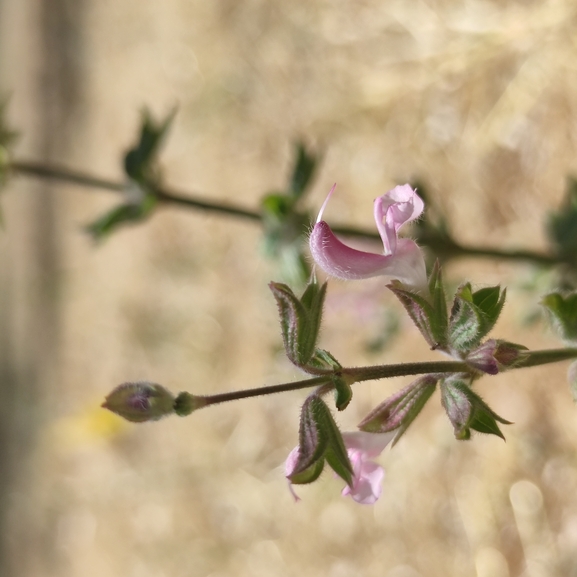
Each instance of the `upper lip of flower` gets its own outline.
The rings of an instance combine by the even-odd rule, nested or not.
[[[374,214],[377,226],[384,245],[384,254],[364,252],[347,246],[336,237],[326,222],[322,220],[322,214],[335,187],[332,188],[322,207],[309,239],[311,253],[316,263],[327,273],[338,278],[351,280],[383,275],[417,288],[426,287],[426,273],[423,255],[415,242],[409,239],[398,239],[398,232],[403,225],[419,217],[424,210],[424,203],[413,189],[408,184],[394,188],[374,201]]]

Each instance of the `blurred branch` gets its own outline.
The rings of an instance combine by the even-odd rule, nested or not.
[[[509,261],[525,261],[544,266],[553,266],[561,264],[569,264],[567,260],[559,256],[526,250],[508,250],[479,246],[473,246],[460,243],[445,234],[436,234],[434,230],[421,230],[417,239],[420,244],[428,248],[437,256],[444,260],[455,258],[486,258]],[[60,166],[27,161],[12,161],[7,168],[14,174],[43,178],[66,183],[70,183],[85,187],[106,190],[123,194],[127,189],[127,183],[108,180]],[[176,205],[191,209],[201,210],[218,214],[236,217],[262,223],[263,219],[262,212],[222,201],[213,201],[163,187],[154,187],[154,193],[160,203]],[[342,225],[332,227],[334,232],[345,236],[371,240],[380,240],[378,233],[355,227]]]

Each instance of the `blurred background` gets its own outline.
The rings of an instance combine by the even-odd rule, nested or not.
[[[302,501],[295,505],[284,478],[283,461],[297,441],[298,415],[305,392],[248,400],[150,424],[130,425],[98,407],[106,394],[120,382],[144,379],[203,394],[300,379],[282,353],[275,304],[266,283],[280,278],[277,265],[263,257],[261,231],[253,223],[174,208],[161,208],[147,223],[121,229],[97,245],[82,228],[119,202],[116,194],[19,176],[10,180],[1,198],[3,229],[0,235],[0,576],[5,577],[497,577],[577,576],[577,414],[566,383],[567,363],[484,378],[477,389],[498,413],[516,424],[503,428],[508,441],[482,436],[458,443],[436,396],[399,444],[380,458],[387,471],[383,496],[373,508],[340,497],[342,483],[328,474],[312,486],[298,488]],[[256,208],[264,194],[287,186],[295,140],[301,139],[324,157],[307,200],[314,213],[335,181],[339,186],[325,216],[332,222],[372,228],[372,200],[398,183],[421,178],[459,241],[496,247],[546,250],[544,219],[561,204],[568,175],[577,171],[577,5],[571,0],[509,2],[392,0],[388,1],[150,0],[0,0],[0,93],[9,97],[7,119],[20,133],[15,158],[59,164],[121,181],[123,153],[135,142],[144,105],[160,119],[176,106],[178,110],[161,157],[167,185]],[[322,342],[345,366],[437,359],[406,320],[381,280],[356,283],[331,281]],[[541,291],[550,289],[550,275],[527,264],[461,259],[446,266],[448,281],[508,285],[508,303],[494,334],[537,349],[560,345],[537,311]],[[357,385],[352,406],[337,420],[350,431],[370,408],[411,380],[401,378]],[[390,329],[395,314],[402,332],[396,340],[383,337]]]

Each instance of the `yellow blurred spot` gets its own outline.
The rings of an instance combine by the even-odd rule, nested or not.
[[[124,431],[129,425],[122,418],[101,407],[95,403],[84,410],[74,415],[60,419],[53,424],[52,435],[56,447],[66,450],[76,450],[96,443],[108,441]]]

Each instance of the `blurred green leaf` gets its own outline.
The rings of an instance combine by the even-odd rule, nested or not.
[[[565,295],[557,292],[544,296],[541,302],[548,312],[552,322],[553,327],[555,328],[562,339],[573,343],[577,342],[577,291]]]
[[[575,264],[577,252],[577,179],[573,178],[569,178],[567,184],[567,189],[565,197],[559,210],[550,214],[546,229],[549,237],[553,244],[557,254],[561,257]]]
[[[300,198],[308,188],[316,169],[318,161],[317,157],[312,153],[307,150],[302,142],[295,143],[295,162],[290,181],[288,193],[296,199]]]
[[[156,205],[157,199],[153,194],[144,195],[142,202],[124,204],[116,207],[97,219],[92,223],[86,226],[86,231],[93,236],[94,240],[101,240],[120,226],[126,224],[135,224],[147,218]]]
[[[149,110],[144,108],[141,121],[140,134],[137,143],[130,149],[127,152],[124,159],[124,167],[127,175],[141,184],[150,184],[150,179],[154,177],[155,163],[158,152],[165,136],[173,120],[177,109],[173,109],[163,121],[157,122],[153,119]]]

